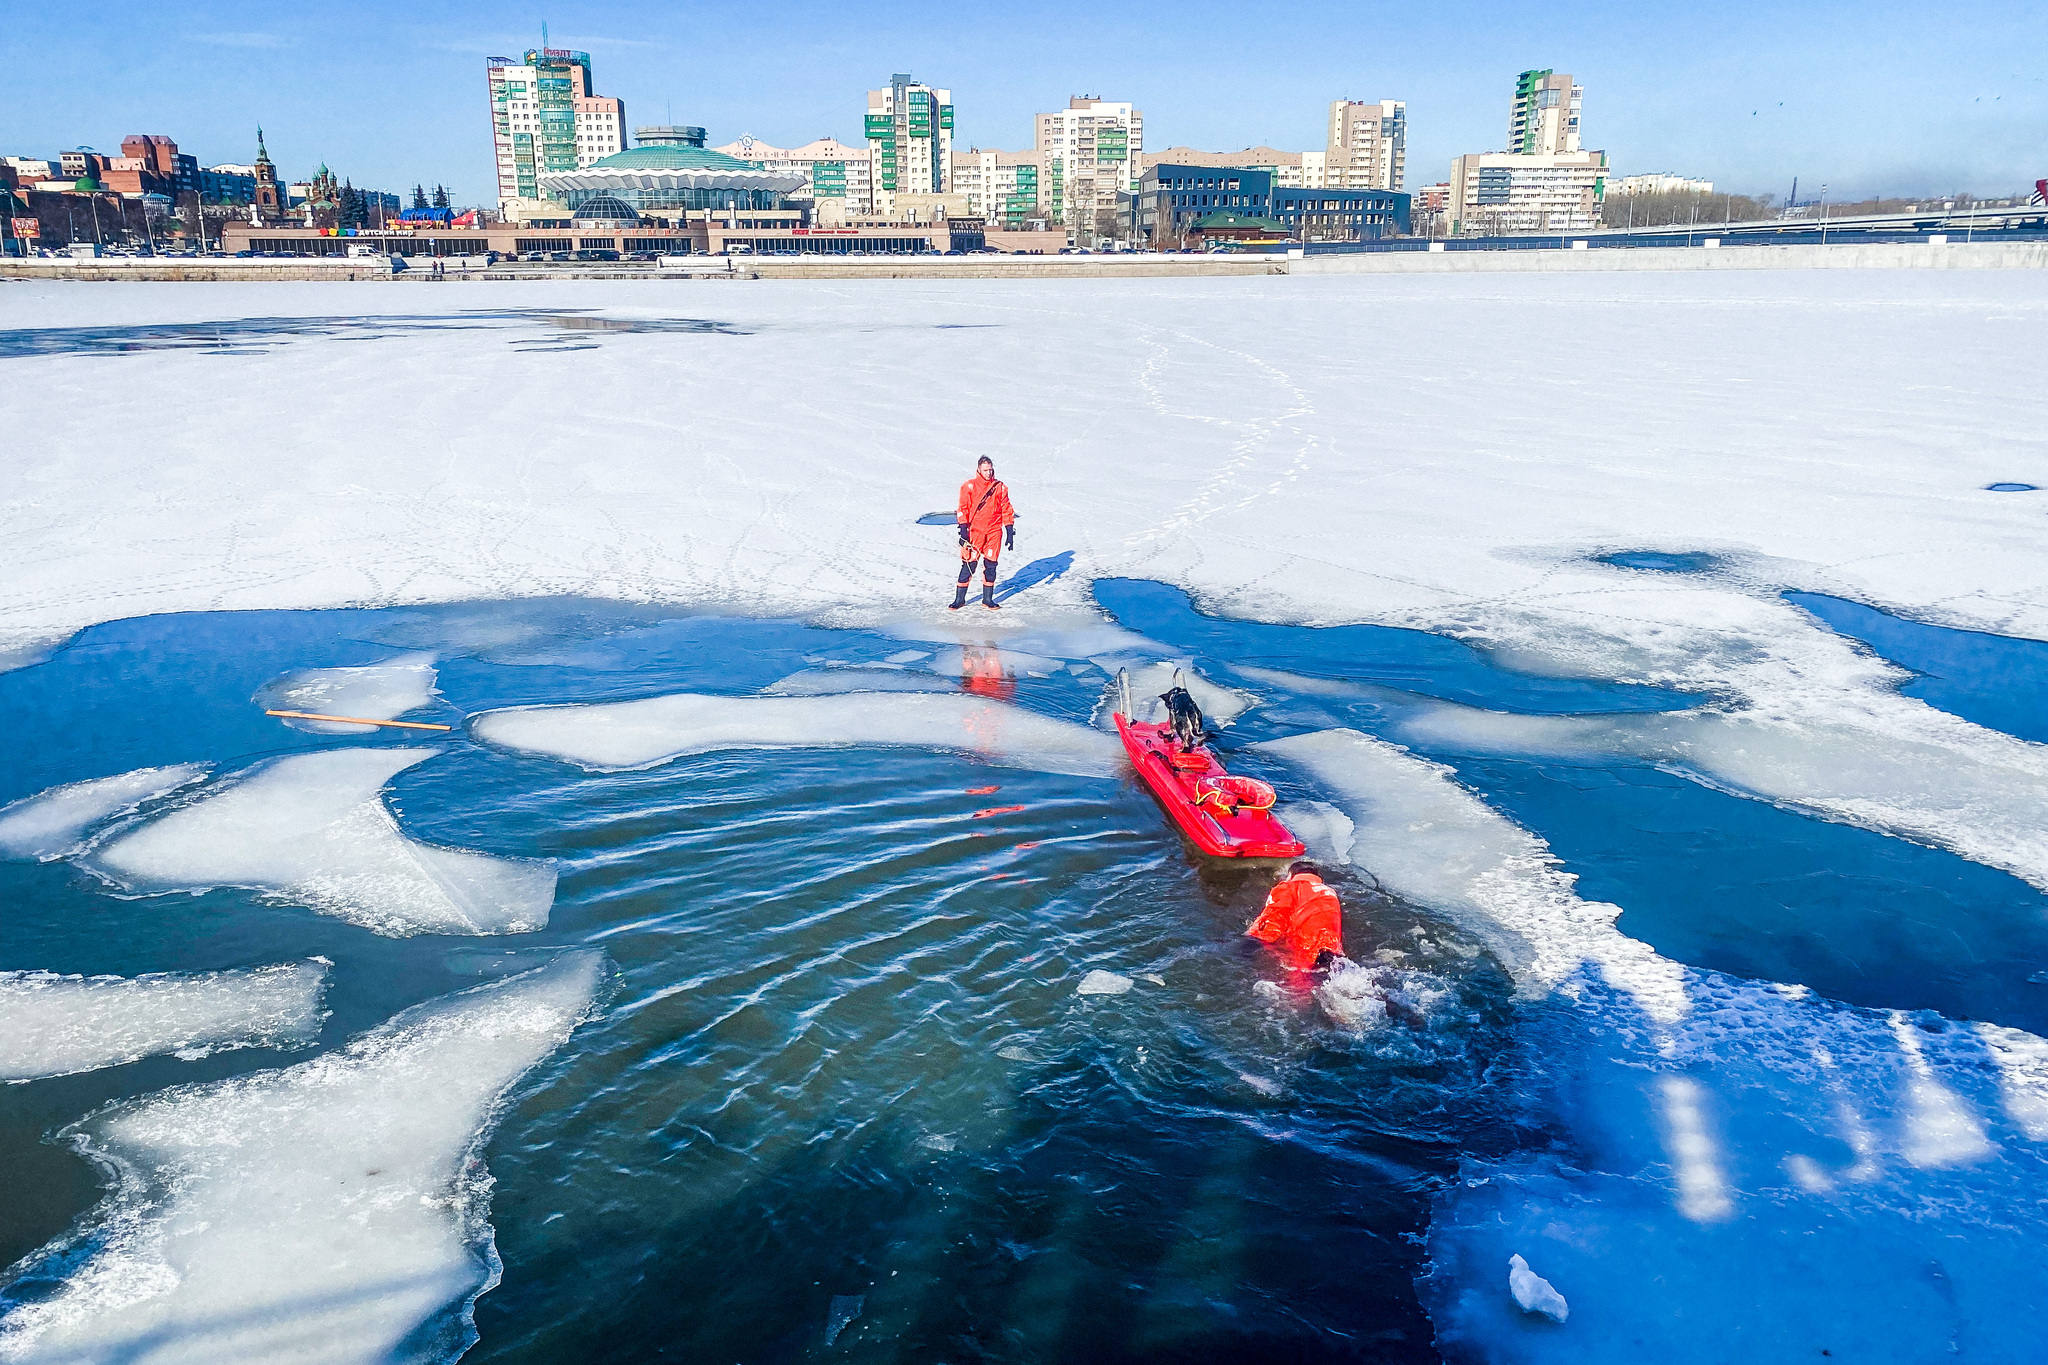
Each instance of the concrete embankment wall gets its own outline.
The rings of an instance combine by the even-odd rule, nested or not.
[[[57,258],[0,258],[0,278],[87,281],[185,281],[189,282],[321,280],[325,281],[390,280],[394,273],[385,258],[211,259],[188,259],[153,257]]]
[[[1129,257],[1107,256],[1025,256],[853,258],[747,257],[743,267],[763,279],[828,278],[842,280],[854,279],[1123,278],[1269,275],[1288,274],[1286,258],[1262,256]]]
[[[2010,243],[1769,245],[1528,250],[1466,250],[1365,253],[1308,257],[1290,262],[1293,275],[1350,274],[1807,269],[1937,269],[2048,268],[2048,241]]]

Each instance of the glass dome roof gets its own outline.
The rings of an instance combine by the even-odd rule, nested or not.
[[[617,197],[606,194],[600,194],[583,200],[573,208],[574,217],[581,219],[637,221],[639,214],[636,209]]]

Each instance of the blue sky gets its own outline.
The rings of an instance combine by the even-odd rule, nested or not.
[[[1721,189],[1783,194],[1796,173],[1803,193],[1827,181],[1831,198],[1881,192],[2013,192],[2048,174],[2048,3],[1838,4],[1537,5],[1518,3],[1227,5],[1196,0],[1173,4],[1001,6],[867,3],[550,5],[527,14],[501,4],[266,4],[11,6],[0,49],[10,79],[0,89],[0,154],[46,155],[82,144],[112,151],[127,132],[166,132],[205,163],[248,160],[259,122],[283,173],[302,179],[322,160],[365,187],[446,181],[462,203],[493,197],[484,59],[535,45],[544,19],[555,44],[591,52],[598,92],[624,98],[629,121],[704,124],[716,144],[746,133],[783,146],[830,134],[857,141],[865,91],[900,70],[954,90],[961,146],[1027,147],[1031,114],[1081,92],[1137,102],[1146,113],[1148,146],[1319,148],[1325,104],[1336,97],[1405,99],[1410,113],[1409,188],[1445,178],[1452,155],[1500,146],[1514,73],[1542,66],[1572,72],[1586,88],[1585,133],[1619,172],[1668,170],[1712,178]]]

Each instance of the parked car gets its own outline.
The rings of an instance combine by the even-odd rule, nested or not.
[[[548,252],[545,259],[552,262],[567,262],[573,260],[573,253],[566,251]]]
[[[587,262],[613,262],[620,260],[620,254],[617,250],[603,249],[585,249],[577,251],[574,255],[574,259]]]

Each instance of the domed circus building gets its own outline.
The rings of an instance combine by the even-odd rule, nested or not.
[[[693,216],[766,215],[799,223],[804,215],[788,201],[809,186],[803,176],[766,171],[762,166],[705,148],[702,128],[638,128],[639,146],[607,156],[583,168],[542,173],[538,182],[549,197],[567,203],[576,222],[622,222],[630,215],[646,226],[682,226]]]

